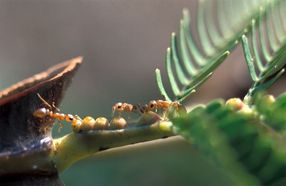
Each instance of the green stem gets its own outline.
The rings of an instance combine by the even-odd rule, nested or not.
[[[148,126],[140,126],[132,128],[116,130],[104,130],[92,131],[81,133],[72,133],[65,136],[61,138],[54,140],[54,147],[52,152],[50,156],[54,162],[59,172],[61,172],[70,166],[74,163],[95,153],[111,148],[119,147],[136,143],[149,141],[171,136],[174,136],[172,129],[172,123],[168,121],[161,121]]]

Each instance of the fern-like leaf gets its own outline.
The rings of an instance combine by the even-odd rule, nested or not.
[[[285,26],[286,18],[281,13],[281,7],[285,6],[285,1],[271,1],[269,8],[266,12],[262,7],[260,10],[260,15],[257,20],[253,18],[252,22],[251,31],[246,35],[242,35],[242,42],[245,58],[253,83],[253,84],[244,100],[250,101],[251,97],[258,91],[262,91],[270,87],[284,72],[283,68],[286,63],[286,30]]]
[[[175,131],[184,137],[200,149],[206,154],[211,157],[223,167],[237,185],[272,185],[281,181],[286,175],[285,168],[286,170],[286,149],[285,151],[286,140],[277,132],[265,123],[274,117],[268,114],[268,120],[261,120],[262,114],[257,117],[256,111],[251,108],[249,112],[237,111],[232,110],[221,101],[215,101],[203,107],[198,107],[192,110],[189,114],[173,119],[173,123],[175,127]],[[275,104],[279,106],[282,102],[286,102],[285,96]],[[285,122],[285,109],[279,108],[279,114],[283,113]]]
[[[259,16],[259,7],[269,8],[269,4],[268,1],[254,0],[249,3],[245,0],[241,2],[235,1],[226,1],[218,0],[216,13],[217,19],[214,18],[213,11],[213,1],[209,1],[201,0],[198,12],[197,28],[197,32],[199,36],[201,47],[196,43],[190,28],[190,18],[188,10],[184,9],[183,12],[183,18],[180,23],[179,36],[172,32],[170,48],[167,49],[166,60],[166,68],[173,96],[170,96],[167,92],[163,84],[160,70],[156,68],[156,79],[160,92],[166,100],[173,101],[175,100],[180,102],[187,98],[199,86],[210,77],[215,69],[223,62],[230,52],[237,44],[239,39],[247,30],[247,28],[251,26],[251,20]],[[232,3],[230,7],[233,11],[225,11],[228,3]],[[218,26],[213,25],[217,20]],[[227,19],[234,16],[234,20]]]

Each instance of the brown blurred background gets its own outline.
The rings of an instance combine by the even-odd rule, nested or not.
[[[169,44],[171,32],[177,31],[183,7],[189,8],[192,16],[196,14],[197,4],[196,0],[77,0],[49,0],[24,0],[20,1],[12,0],[0,0],[0,89],[5,88],[18,81],[57,63],[80,55],[84,56],[84,63],[77,74],[60,108],[63,112],[81,115],[104,116],[110,117],[111,107],[115,102],[122,101],[134,103],[145,103],[152,99],[161,98],[155,82],[154,71],[156,67],[163,69],[165,51]],[[152,143],[124,148],[120,150],[113,150],[79,162],[63,173],[62,177],[66,185],[191,185],[230,185],[228,179],[224,177],[220,170],[182,139],[177,137]],[[241,96],[247,91],[250,81],[241,51],[239,46],[215,73],[213,77],[187,103],[192,104],[206,102],[214,98],[225,98]],[[70,131],[70,127],[66,127],[59,133],[55,129],[54,136],[60,136]]]

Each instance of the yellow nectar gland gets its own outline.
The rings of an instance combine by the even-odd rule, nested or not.
[[[229,99],[226,101],[226,105],[228,105],[235,110],[242,110],[245,105],[245,103],[239,98],[232,98],[230,99]]]
[[[96,129],[104,129],[108,128],[110,124],[109,123],[108,119],[104,117],[99,117],[95,120],[95,124],[93,128]]]
[[[122,117],[114,117],[111,122],[110,124],[110,128],[113,129],[122,129],[127,127],[127,121]]]
[[[80,120],[81,122],[75,125],[71,125],[73,126],[73,130],[77,132],[82,131],[83,131],[96,130],[94,129],[100,130],[107,129],[109,127],[109,123],[108,119],[104,117],[100,117],[96,119],[90,116],[86,116],[84,119]]]
[[[266,102],[270,105],[274,103],[275,101],[275,97],[272,95],[264,95],[263,99],[264,98],[265,101],[266,99]]]
[[[226,105],[231,107],[234,111],[238,111],[239,112],[247,115],[251,115],[255,113],[251,107],[243,102],[241,99],[237,98],[232,98],[226,101]]]

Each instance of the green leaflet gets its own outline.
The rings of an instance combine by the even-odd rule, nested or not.
[[[262,8],[260,10],[260,16],[256,19],[252,19],[251,32],[247,32],[247,36],[243,35],[241,39],[244,52],[245,60],[247,64],[253,83],[253,84],[245,98],[246,101],[251,101],[251,97],[257,92],[266,90],[268,88],[283,74],[284,70],[283,68],[286,63],[286,35],[285,22],[286,20],[285,15],[281,14],[281,7],[286,6],[284,1],[271,1],[266,10]],[[251,42],[248,41],[251,39]]]
[[[183,9],[183,19],[180,21],[179,36],[172,32],[170,48],[168,48],[166,56],[166,69],[173,95],[167,93],[163,83],[160,70],[156,70],[156,77],[159,90],[166,100],[177,101],[181,102],[185,99],[199,87],[204,82],[211,76],[213,72],[225,59],[237,44],[241,36],[245,33],[249,32],[249,28],[253,25],[251,20],[261,17],[265,14],[265,11],[260,11],[260,9],[267,10],[273,9],[272,3],[266,0],[254,0],[250,2],[246,0],[240,1],[231,0],[227,1],[220,0],[216,1],[216,10],[213,11],[214,1],[200,0],[197,18],[197,32],[201,46],[195,41],[193,33],[191,32],[190,23],[191,21],[189,13],[187,9]],[[251,75],[255,75],[255,70],[253,66],[249,66],[251,70]],[[215,22],[219,22],[216,27]],[[280,33],[278,29],[276,33]]]
[[[170,84],[172,96],[166,92],[162,80],[160,71],[156,68],[157,83],[161,93],[166,100],[182,102],[213,74],[215,69],[222,63],[232,50],[241,40],[245,58],[253,84],[244,100],[249,107],[247,112],[232,110],[221,101],[215,101],[203,107],[197,107],[188,113],[172,120],[175,132],[183,136],[212,158],[228,171],[231,177],[237,185],[271,185],[280,182],[286,175],[286,142],[285,138],[286,134],[286,95],[282,95],[274,102],[271,97],[256,93],[266,90],[284,74],[283,68],[286,63],[286,22],[285,13],[286,1],[279,0],[251,1],[225,1],[221,0],[215,1],[200,0],[200,5],[198,11],[197,30],[200,46],[195,41],[191,28],[189,12],[184,8],[183,13],[183,18],[180,23],[179,35],[172,33],[170,48],[168,48],[166,58],[166,69]],[[216,10],[214,15],[214,1]]]

